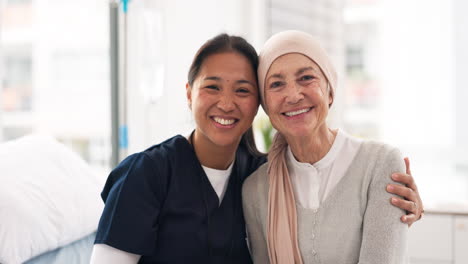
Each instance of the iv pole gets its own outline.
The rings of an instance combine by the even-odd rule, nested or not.
[[[112,169],[123,159],[127,156],[128,148],[127,104],[127,22],[128,0],[112,0],[109,2],[110,12],[110,72],[111,96],[111,143],[112,147],[110,164]],[[120,3],[123,11],[121,17],[119,11]],[[122,33],[122,40],[120,35]]]

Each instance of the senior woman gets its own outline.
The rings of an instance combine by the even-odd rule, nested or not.
[[[392,183],[391,173],[404,172],[405,164],[398,150],[382,143],[357,139],[340,130],[333,130],[327,125],[326,118],[333,103],[337,80],[335,69],[325,51],[313,37],[300,31],[285,31],[275,35],[267,41],[261,53],[258,74],[262,106],[268,114],[272,124],[278,130],[268,157],[269,162],[262,166],[246,180],[243,186],[243,206],[252,257],[255,263],[289,264],[306,263],[338,264],[343,263],[404,263],[408,226],[398,220],[403,211],[388,203],[392,196],[385,189],[387,184]]]

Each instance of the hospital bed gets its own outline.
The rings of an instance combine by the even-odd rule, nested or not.
[[[97,175],[84,160],[65,146],[51,137],[38,135],[33,135],[0,144],[0,264],[17,264],[21,263],[32,264],[88,264],[90,260],[95,234],[103,205],[100,195],[105,179],[105,175]]]
[[[31,259],[25,262],[25,264],[85,264],[89,264],[92,250],[93,244],[95,237],[95,232],[89,235],[70,244],[42,254]]]

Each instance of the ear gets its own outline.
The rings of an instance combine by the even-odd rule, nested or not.
[[[191,108],[192,102],[192,98],[191,94],[192,92],[192,88],[189,83],[186,83],[186,95],[189,108],[190,110]]]
[[[334,94],[333,89],[329,83],[328,82],[327,86],[329,93],[329,108],[331,107],[334,101]]]

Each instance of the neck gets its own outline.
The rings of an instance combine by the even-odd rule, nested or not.
[[[295,158],[300,162],[313,164],[317,162],[323,158],[327,154],[331,148],[336,137],[337,131],[329,129],[325,124],[324,126],[303,137],[287,136],[286,139],[288,143]]]
[[[216,145],[211,141],[209,140],[196,129],[190,137],[190,142],[194,149],[196,155],[198,159],[203,166],[215,169],[222,170],[226,170],[231,164],[234,160],[236,152],[238,145],[238,143],[232,146],[220,146]]]

